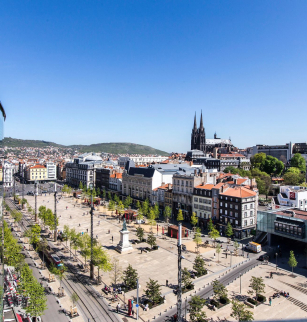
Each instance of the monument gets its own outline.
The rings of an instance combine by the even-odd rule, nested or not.
[[[127,229],[126,221],[124,218],[123,227],[121,231],[120,229],[120,241],[117,246],[116,249],[121,253],[123,253],[134,250],[133,249],[133,248],[129,241],[129,232]]]

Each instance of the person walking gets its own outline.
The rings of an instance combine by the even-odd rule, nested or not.
[[[270,296],[269,300],[269,304],[271,307],[272,302],[272,298]]]
[[[112,237],[112,244],[113,242],[113,235]]]
[[[116,312],[119,313],[119,302],[116,307]]]

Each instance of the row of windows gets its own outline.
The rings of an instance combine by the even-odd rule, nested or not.
[[[183,185],[188,186],[190,185],[190,187],[192,187],[192,181],[190,181],[181,180],[181,186],[185,186]],[[176,184],[180,185],[180,180],[178,179],[176,180],[175,178],[173,183]],[[185,185],[184,183],[185,181]],[[188,183],[190,182],[190,184]]]

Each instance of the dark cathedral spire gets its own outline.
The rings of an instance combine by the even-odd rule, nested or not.
[[[194,131],[197,131],[197,124],[196,117],[196,113],[195,111],[194,124]]]
[[[202,112],[201,110],[201,114],[200,125],[200,130],[203,130],[204,129],[203,125],[203,121]]]

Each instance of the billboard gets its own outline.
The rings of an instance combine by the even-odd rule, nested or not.
[[[290,192],[289,198],[291,199],[289,200],[296,200],[296,193],[294,192]]]

